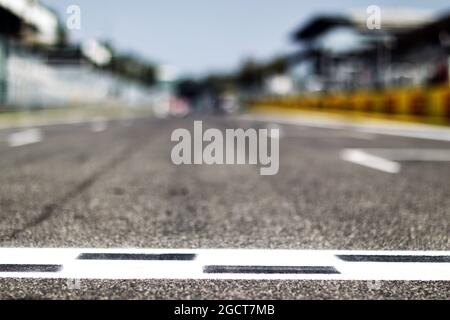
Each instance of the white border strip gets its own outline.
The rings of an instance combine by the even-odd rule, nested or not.
[[[350,251],[328,250],[259,250],[237,249],[203,249],[195,250],[179,249],[93,249],[89,248],[67,249],[48,249],[2,248],[0,252],[0,278],[57,278],[80,279],[265,279],[330,280],[406,280],[433,281],[437,280],[450,281],[450,251]],[[318,273],[309,274],[297,273],[285,274],[279,273],[204,273],[205,266],[223,266],[296,267],[334,267],[339,273],[322,274]],[[192,260],[83,260],[77,259],[82,253],[135,254],[157,255],[166,254],[195,254],[196,258]],[[60,265],[61,269],[57,272],[5,272],[5,267],[14,266],[43,265]],[[347,261],[338,257],[340,255],[361,255],[365,257],[383,256],[395,261],[387,262],[380,262],[368,261],[363,262]],[[422,259],[426,261],[414,262],[400,262],[406,260]]]

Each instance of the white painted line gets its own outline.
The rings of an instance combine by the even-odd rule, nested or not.
[[[90,124],[93,122],[99,121],[94,119],[72,119],[72,120],[48,122],[43,121],[32,123],[26,123],[14,125],[0,125],[0,130],[21,129],[35,127],[47,127],[63,125],[75,125]],[[112,117],[103,117],[101,118],[108,122],[119,120],[123,121],[127,120],[131,121],[131,123],[135,120],[142,119],[146,117],[139,117],[131,116],[129,117],[118,118]]]
[[[400,172],[401,166],[400,164],[381,157],[375,156],[364,151],[357,149],[346,149],[341,152],[340,156],[343,160],[374,169],[389,173],[395,174]]]
[[[373,148],[368,149],[361,149],[371,153],[379,155],[393,161],[414,161],[437,162],[450,162],[450,149],[405,149]]]
[[[8,145],[11,147],[18,147],[31,144],[37,143],[43,140],[43,135],[41,130],[39,129],[32,129],[34,128],[10,134],[7,139]]]
[[[398,149],[376,148],[371,148],[369,149],[346,149],[341,152],[340,156],[342,160],[390,173],[399,173],[401,166],[398,162],[416,161],[427,162],[450,162],[450,149]]]
[[[316,250],[274,250],[216,249],[104,249],[78,248],[51,249],[37,248],[1,248],[0,253],[0,278],[56,278],[79,279],[287,279],[310,280],[383,280],[450,281],[450,251],[362,251]]]
[[[354,127],[356,131],[360,132],[384,135],[412,138],[421,139],[443,141],[450,141],[450,130],[446,128],[436,128],[429,126],[423,127],[421,126],[415,129],[405,128],[378,127],[372,126],[359,125]]]
[[[339,130],[344,128],[343,123],[331,120],[313,119],[293,118],[265,116],[247,115],[243,115],[245,116],[240,116],[236,118],[237,120],[252,121],[273,123],[295,125],[299,125],[309,127],[323,128],[332,129],[339,129]]]
[[[377,135],[366,133],[361,132],[345,131],[341,130],[335,131],[331,134],[323,131],[319,132],[315,131],[302,130],[299,132],[294,132],[296,133],[290,132],[286,133],[280,130],[281,135],[280,136],[284,138],[306,138],[325,139],[340,138],[338,139],[347,138],[360,140],[371,141],[377,139]]]
[[[417,124],[405,124],[392,121],[388,123],[379,123],[375,122],[363,123],[354,123],[340,120],[331,119],[327,119],[323,117],[317,118],[300,117],[288,118],[281,116],[270,116],[246,115],[235,118],[238,120],[250,121],[271,122],[309,127],[342,130],[346,130],[370,134],[397,136],[402,137],[431,140],[444,141],[450,141],[450,129],[442,126]]]

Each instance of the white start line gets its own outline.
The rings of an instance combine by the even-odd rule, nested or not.
[[[391,149],[373,148],[371,149],[346,149],[341,152],[340,156],[343,160],[363,166],[392,174],[399,173],[401,169],[401,165],[399,162],[415,161],[420,162],[450,162],[450,149]]]
[[[262,250],[240,249],[191,249],[187,250],[165,249],[114,249],[66,248],[62,249],[26,248],[1,248],[0,253],[0,278],[55,278],[78,279],[271,279],[324,280],[358,280],[449,281],[450,277],[450,251],[370,251],[318,250]]]

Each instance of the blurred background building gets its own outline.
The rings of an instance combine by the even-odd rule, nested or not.
[[[151,106],[155,98],[151,86],[155,81],[155,66],[132,55],[122,55],[106,44],[94,39],[81,44],[69,43],[65,28],[55,11],[47,7],[37,0],[0,0],[0,106],[4,109],[31,109],[35,108],[71,106],[85,104],[92,105],[119,104],[123,106]]]
[[[412,10],[391,10],[383,9],[380,28],[369,29],[367,25],[368,14],[364,11],[355,11],[347,15],[319,16],[314,17],[293,33],[293,40],[302,48],[291,58],[291,70],[299,86],[299,91],[321,91],[350,90],[364,88],[379,88],[447,83],[448,79],[450,48],[450,15],[438,17],[426,11]]]
[[[108,42],[97,39],[84,40],[77,44],[70,41],[65,25],[56,12],[37,0],[0,0],[0,106],[4,109],[25,109],[79,105],[97,105],[146,106],[163,115],[173,108],[175,114],[186,114],[187,106],[203,112],[233,112],[239,109],[241,102],[264,96],[291,96],[309,93],[347,92],[361,90],[380,90],[388,88],[437,86],[449,83],[450,57],[450,13],[437,14],[426,10],[381,8],[379,27],[368,26],[369,13],[365,10],[352,10],[347,13],[317,14],[304,21],[292,33],[290,38],[297,48],[263,61],[252,58],[245,59],[237,69],[226,72],[213,72],[200,76],[180,78],[173,66],[151,62],[133,53],[123,53]]]

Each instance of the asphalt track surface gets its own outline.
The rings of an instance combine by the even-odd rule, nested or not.
[[[164,119],[150,118],[110,121],[99,131],[88,123],[47,126],[40,128],[44,137],[40,142],[13,148],[6,143],[8,135],[24,129],[0,129],[0,247],[172,248],[321,249],[370,250],[450,250],[450,162],[408,161],[399,174],[390,174],[344,161],[339,156],[344,148],[402,148],[450,150],[450,142],[356,132],[349,129],[334,129],[215,117]],[[450,299],[450,283],[443,281],[386,281],[376,288],[370,288],[365,281],[222,280],[82,280],[79,289],[69,288],[65,279],[0,279],[0,298],[30,298],[197,299],[229,299],[398,298]],[[171,161],[171,132],[179,127],[192,130],[194,119],[203,120],[203,128],[264,128],[276,126],[281,129],[280,146],[280,172],[273,176],[261,176],[256,165],[175,166]]]

